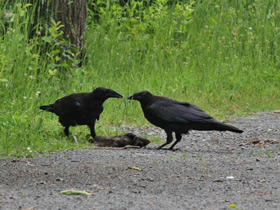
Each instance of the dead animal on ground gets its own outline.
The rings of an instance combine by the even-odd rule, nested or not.
[[[129,145],[132,146],[143,147],[149,144],[150,142],[149,140],[135,135],[131,133],[127,133],[123,135],[115,136],[111,137],[97,136],[93,139],[92,139],[89,141],[93,143],[98,147],[125,147]]]

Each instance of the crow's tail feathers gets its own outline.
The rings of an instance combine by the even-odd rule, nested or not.
[[[49,111],[50,112],[54,112],[53,107],[52,105],[45,105],[38,107],[42,110]]]
[[[216,122],[217,130],[224,131],[229,131],[237,133],[243,133],[243,130],[241,130],[231,125],[219,122]]]
[[[241,130],[231,125],[226,124],[228,132],[229,131],[231,131],[237,133],[243,133],[243,130]]]

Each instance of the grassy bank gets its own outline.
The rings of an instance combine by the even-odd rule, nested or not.
[[[1,156],[31,155],[35,152],[51,151],[87,147],[86,136],[89,132],[86,127],[73,128],[69,130],[76,135],[80,144],[74,144],[64,136],[56,116],[42,112],[37,108],[43,104],[51,103],[58,98],[74,92],[90,92],[94,87],[102,86],[114,89],[126,96],[132,93],[146,89],[153,93],[196,104],[215,117],[225,119],[230,115],[240,116],[256,111],[279,109],[280,105],[280,74],[279,69],[280,65],[279,56],[280,30],[279,26],[280,14],[278,1],[255,1],[251,3],[244,1],[218,1],[213,0],[197,3],[168,5],[164,0],[150,6],[138,4],[125,9],[117,4],[113,4],[98,8],[99,20],[93,20],[93,13],[89,10],[85,48],[87,60],[82,67],[62,68],[55,66],[55,54],[40,55],[42,39],[28,40],[27,27],[30,21],[30,15],[27,11],[33,5],[18,4],[12,7],[2,6],[2,20],[8,21],[8,27],[2,30],[0,42],[0,152]],[[137,126],[150,125],[144,118],[137,102],[120,99],[110,99],[104,103],[105,109],[96,127],[98,135],[116,135],[119,130],[112,130],[110,125],[120,126],[130,124]],[[56,26],[57,34],[60,29]]]

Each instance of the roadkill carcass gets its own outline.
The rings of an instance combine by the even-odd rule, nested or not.
[[[111,137],[97,136],[93,139],[90,139],[90,142],[94,143],[95,146],[100,147],[124,147],[128,148],[132,147],[136,148],[140,148],[148,145],[150,142],[149,140],[135,135],[131,133],[127,133],[123,135],[113,136]]]

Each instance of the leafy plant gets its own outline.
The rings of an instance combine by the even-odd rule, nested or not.
[[[56,22],[53,19],[51,22],[51,26],[48,30],[48,34],[47,34],[40,39],[44,42],[47,49],[46,52],[46,56],[44,59],[46,63],[46,68],[48,69],[48,73],[51,77],[56,75],[58,70],[63,70],[67,71],[75,69],[79,63],[79,61],[77,57],[79,53],[76,49],[75,46],[72,46],[71,43],[63,38],[63,26],[60,21]]]

